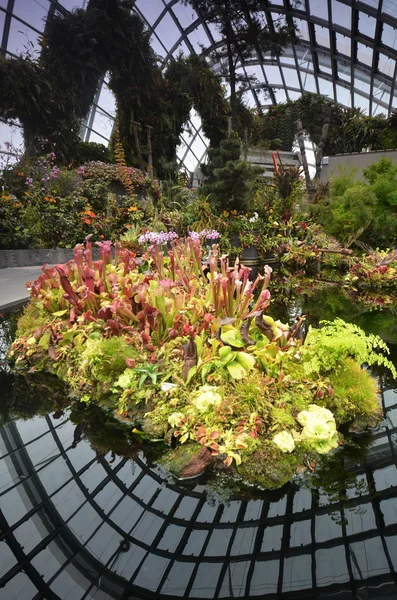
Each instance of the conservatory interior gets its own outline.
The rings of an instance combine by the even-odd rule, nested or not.
[[[0,596],[2,600],[210,599],[233,598],[356,600],[397,598],[397,4],[393,0],[0,0]]]

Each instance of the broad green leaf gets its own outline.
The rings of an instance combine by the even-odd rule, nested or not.
[[[219,354],[221,361],[224,365],[226,365],[236,359],[237,352],[233,352],[233,350],[229,347],[231,346],[222,346],[222,348],[219,348]]]
[[[251,355],[244,352],[238,352],[236,358],[237,362],[248,372],[249,371],[254,367],[255,363],[255,358]]]
[[[222,360],[224,360],[229,357],[232,353],[232,350],[230,346],[224,346],[219,349],[219,355]]]
[[[222,332],[220,337],[223,342],[229,344],[234,347],[244,347],[245,345],[244,341],[243,341],[239,332],[235,329],[230,329],[230,330]]]
[[[247,375],[246,371],[243,366],[238,363],[235,361],[233,362],[226,365],[226,366],[229,372],[229,373],[233,379],[241,379]]]

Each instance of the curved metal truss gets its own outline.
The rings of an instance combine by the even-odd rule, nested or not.
[[[142,455],[134,461],[96,452],[83,440],[73,447],[74,427],[67,418],[39,417],[29,421],[13,421],[0,428],[0,554],[0,586],[2,598],[56,599],[153,598],[224,598],[251,597],[292,599],[371,598],[397,597],[397,536],[396,513],[397,483],[396,454],[397,424],[397,395],[384,387],[382,396],[386,424],[375,435],[365,462],[354,470],[354,485],[347,491],[343,511],[337,500],[295,482],[284,497],[273,502],[262,499],[233,499],[224,504],[211,499],[200,487],[184,487],[167,478],[161,470],[149,466]]]
[[[393,0],[262,0],[263,11],[270,26],[277,20],[293,21],[300,30],[299,44],[287,49],[278,60],[262,54],[259,48],[249,61],[238,66],[246,74],[256,76],[258,83],[251,84],[244,97],[249,106],[265,109],[272,104],[299,97],[303,91],[326,94],[340,104],[359,107],[369,114],[387,114],[397,106],[396,76],[397,72],[397,3]],[[199,13],[178,0],[136,0],[135,9],[145,21],[152,34],[152,45],[164,65],[180,52],[208,54],[210,50],[216,50],[220,43],[217,29],[204,21]],[[0,0],[0,30],[1,50],[12,55],[24,51],[27,43],[31,42],[30,50],[38,50],[37,39],[43,28],[43,21],[55,11],[63,12],[76,6],[84,6],[87,0]],[[114,115],[114,100],[104,80],[82,131],[83,139],[106,143],[110,137]],[[180,162],[191,173],[204,156],[208,142],[201,133],[200,118],[192,113],[191,121],[182,138],[178,154]],[[220,66],[215,63],[213,67],[216,71]]]

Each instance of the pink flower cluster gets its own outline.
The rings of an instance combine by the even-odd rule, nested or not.
[[[165,244],[174,240],[179,237],[177,233],[173,231],[167,233],[163,232],[158,232],[160,233],[154,232],[149,231],[142,235],[138,239],[138,243],[142,245],[142,244],[147,243],[154,245],[160,245]]]
[[[209,230],[205,229],[199,232],[195,232],[193,231],[189,232],[189,237],[194,240],[206,239],[209,240],[215,240],[219,239],[220,235],[218,231],[214,230]]]

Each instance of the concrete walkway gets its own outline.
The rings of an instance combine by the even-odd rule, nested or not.
[[[28,267],[6,268],[0,269],[0,312],[8,311],[21,306],[29,299],[29,293],[24,284],[29,281],[33,281],[41,274],[41,266],[30,266]]]

